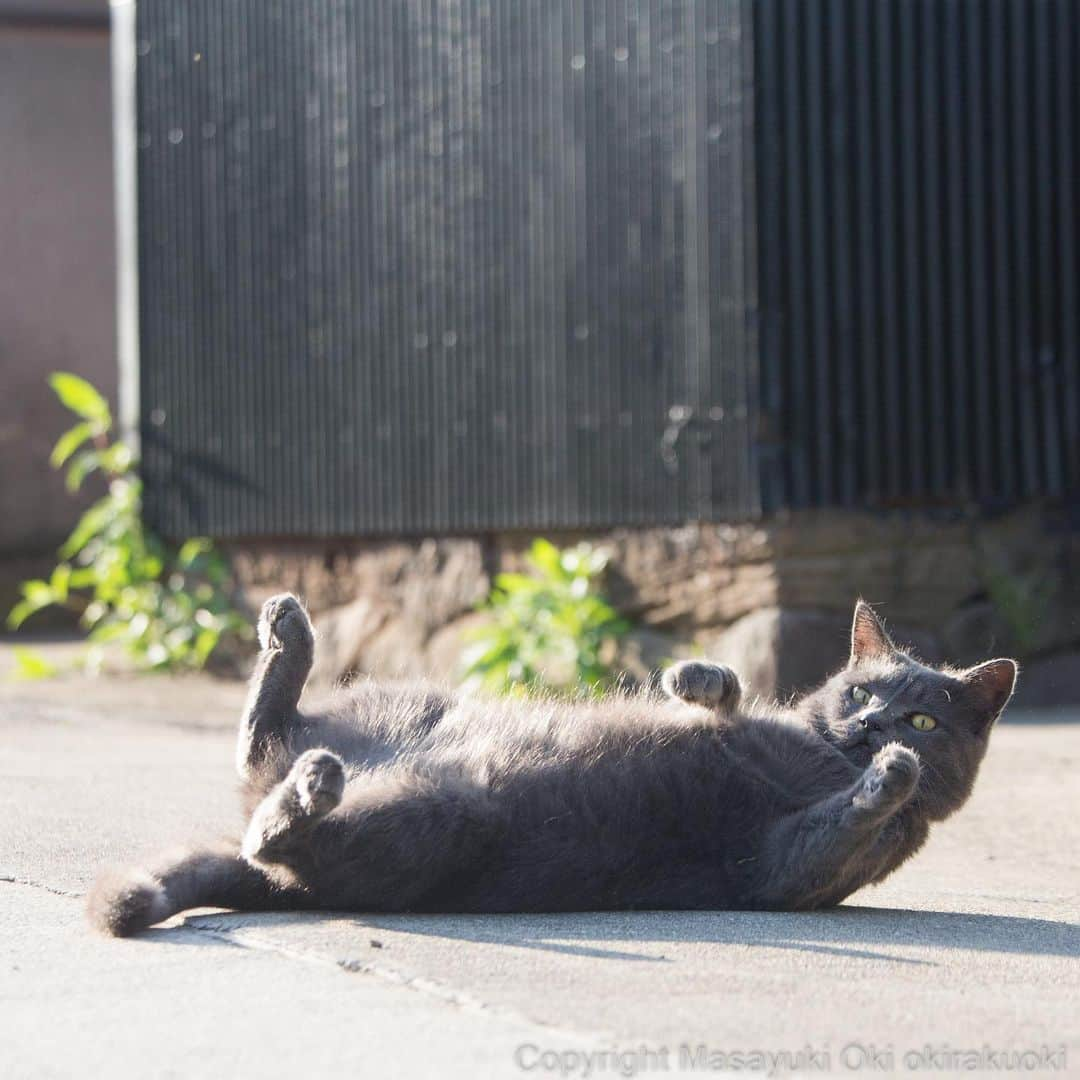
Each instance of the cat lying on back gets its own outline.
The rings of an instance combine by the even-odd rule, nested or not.
[[[249,805],[243,842],[178,853],[152,867],[104,875],[89,896],[90,919],[108,933],[127,936],[189,908],[498,912],[639,908],[814,909],[836,904],[861,886],[881,880],[924,844],[930,825],[956,811],[970,795],[992,726],[1013,692],[1017,665],[999,658],[965,671],[927,668],[896,648],[867,604],[856,606],[848,666],[792,705],[741,708],[739,680],[727,667],[689,660],[669,669],[662,680],[667,697],[622,695],[595,702],[467,699],[422,686],[359,684],[318,713],[297,711],[312,661],[315,639],[306,613],[292,596],[279,596],[266,603],[258,626],[262,649],[241,724],[237,762]]]

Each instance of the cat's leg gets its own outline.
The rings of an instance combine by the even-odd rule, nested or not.
[[[314,635],[308,616],[297,599],[289,594],[273,596],[264,604],[258,623],[258,636],[262,649],[250,682],[247,700],[240,727],[237,749],[237,768],[242,779],[252,779],[270,754],[280,757],[286,731],[296,716],[298,703],[314,659]]]
[[[754,870],[756,897],[761,906],[788,909],[806,909],[834,903],[873,878],[885,854],[880,849],[895,832],[898,843],[903,832],[889,828],[890,822],[909,801],[918,783],[920,772],[919,758],[911,749],[892,742],[879,751],[858,781],[850,788],[781,820],[768,834]]]
[[[256,911],[311,907],[310,900],[302,889],[284,888],[241,858],[235,846],[223,845],[213,848],[179,851],[162,857],[145,868],[106,871],[97,880],[88,897],[87,912],[91,923],[102,932],[115,936],[130,936],[185,910],[200,907],[222,907]]]
[[[727,666],[704,661],[690,660],[674,664],[663,673],[662,687],[670,698],[716,711],[733,712],[738,708],[741,698],[741,685],[735,672]]]
[[[244,844],[244,853],[274,871],[280,868],[287,872],[286,879],[304,883],[321,907],[354,910],[402,911],[446,905],[448,910],[479,910],[488,897],[478,880],[491,864],[491,853],[498,845],[493,839],[506,822],[488,788],[457,776],[416,775],[406,768],[371,771],[349,785],[341,802],[327,813],[321,811],[334,800],[332,791],[324,804],[304,808],[304,795],[289,792],[290,778],[281,784],[276,804],[269,796],[254,818]],[[478,891],[474,900],[461,900],[470,881]]]
[[[296,759],[285,779],[264,798],[253,814],[242,844],[242,857],[252,863],[274,864],[288,861],[289,853],[305,842],[312,829],[340,803],[345,786],[345,771],[341,759],[330,751],[316,748],[305,752]]]

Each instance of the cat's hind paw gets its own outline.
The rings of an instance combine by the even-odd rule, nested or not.
[[[346,778],[344,765],[337,755],[326,749],[313,749],[305,752],[296,759],[284,781],[267,796],[255,810],[241,845],[241,858],[252,864],[282,862],[291,849],[304,842],[311,829],[338,806],[343,796]]]
[[[291,594],[283,593],[271,597],[263,604],[257,626],[257,632],[260,645],[263,649],[299,647],[311,649],[314,643],[314,634],[308,615],[298,599]]]
[[[692,660],[676,663],[665,671],[662,678],[662,687],[669,697],[691,704],[702,706],[711,710],[730,710],[737,706],[741,696],[741,685],[735,672],[727,666],[709,662]]]
[[[291,773],[300,806],[306,813],[322,816],[334,809],[342,799],[345,783],[345,770],[341,759],[330,751],[322,749],[308,750],[298,758],[292,768]]]

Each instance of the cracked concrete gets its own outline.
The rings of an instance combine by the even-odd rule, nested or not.
[[[948,1070],[942,1049],[1063,1050],[1066,1073],[1080,1072],[1080,964],[1080,792],[1080,714],[1017,714],[999,728],[972,803],[938,830],[925,851],[880,888],[862,892],[836,911],[809,915],[762,913],[627,913],[505,917],[195,914],[126,942],[92,935],[83,922],[81,898],[102,862],[135,859],[169,843],[236,828],[231,743],[243,687],[206,680],[120,680],[92,683],[76,679],[46,684],[0,686],[0,727],[4,742],[0,791],[0,992],[4,1076],[459,1076],[644,1075],[678,1071],[681,1050],[803,1052],[797,1073],[868,1071],[907,1073],[930,1052],[923,1075]]]

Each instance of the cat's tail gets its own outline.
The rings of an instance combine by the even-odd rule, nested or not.
[[[188,909],[208,906],[257,911],[308,906],[303,891],[281,888],[264,873],[243,860],[235,848],[222,846],[177,852],[164,858],[152,868],[110,869],[102,873],[89,893],[86,912],[94,927],[107,934],[120,937],[130,936]]]

